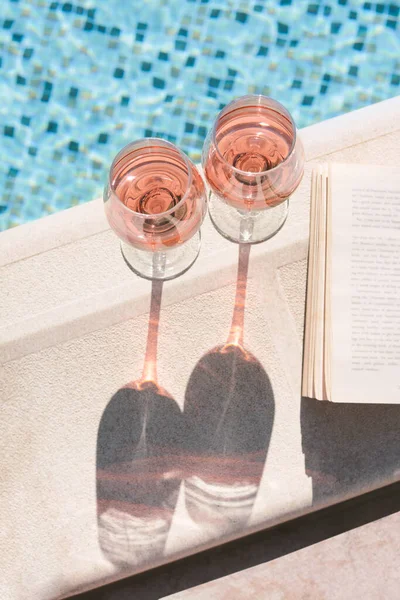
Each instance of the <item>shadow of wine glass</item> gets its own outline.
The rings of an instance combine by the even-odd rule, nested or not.
[[[212,536],[226,534],[244,528],[250,517],[263,471],[269,445],[274,419],[274,395],[268,375],[256,357],[244,348],[243,341],[244,314],[250,245],[240,245],[239,250],[239,261],[235,305],[230,333],[226,344],[215,348],[202,357],[193,370],[186,389],[184,410],[186,463],[188,469],[185,479],[185,496],[186,508],[192,519]]]
[[[162,291],[162,283],[153,281],[146,353],[142,378],[125,386],[116,392],[107,405],[102,416],[98,430],[97,445],[96,477],[99,544],[105,556],[113,563],[123,568],[141,565],[163,554],[178,496],[181,480],[179,461],[182,427],[182,414],[173,397],[158,384],[156,366],[158,330]]]
[[[372,487],[379,487],[392,482],[395,474],[400,472],[400,407],[395,405],[373,404],[359,404],[323,402],[308,398],[302,398],[301,411],[302,446],[305,459],[306,474],[312,479],[313,493],[313,504],[323,503],[330,498],[363,492]]]

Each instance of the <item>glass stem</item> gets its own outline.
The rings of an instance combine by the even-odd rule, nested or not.
[[[257,211],[253,212],[249,211],[238,211],[241,215],[240,228],[240,243],[251,243],[253,238],[253,234],[255,219],[258,213]]]
[[[165,275],[166,261],[166,253],[162,251],[157,251],[153,253],[152,263],[153,269],[153,276],[157,278],[161,278]]]

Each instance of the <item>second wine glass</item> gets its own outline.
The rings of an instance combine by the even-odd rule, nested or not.
[[[209,210],[212,221],[219,232],[232,241],[242,243],[255,243],[263,241],[271,237],[284,225],[288,212],[288,199],[298,186],[302,178],[304,167],[304,150],[296,132],[296,126],[289,112],[277,101],[261,95],[249,95],[232,101],[218,115],[204,145],[202,162],[206,178],[211,189]]]

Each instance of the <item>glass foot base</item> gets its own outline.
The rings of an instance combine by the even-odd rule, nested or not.
[[[241,211],[227,204],[217,196],[211,193],[209,203],[209,214],[214,225],[220,234],[231,241],[238,243],[248,243],[253,244],[262,242],[274,236],[282,227],[287,219],[289,204],[288,199],[275,207],[260,211]]]
[[[156,252],[141,250],[122,242],[121,247],[122,255],[130,269],[138,275],[144,278],[152,280],[167,280],[172,279],[182,274],[190,268],[197,258],[199,253],[201,242],[201,235],[199,230],[190,240],[182,244]]]

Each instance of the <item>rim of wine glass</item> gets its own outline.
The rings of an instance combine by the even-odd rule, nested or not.
[[[251,94],[247,95],[241,96],[233,100],[228,104],[218,113],[211,131],[212,142],[218,155],[225,164],[229,166],[229,169],[241,175],[252,177],[264,176],[282,167],[290,158],[295,148],[297,140],[297,129],[292,116],[288,110],[278,101],[271,97],[260,94]],[[257,104],[261,105],[260,99],[270,100],[276,104],[281,113],[288,117],[293,129],[293,138],[289,152],[285,159],[271,169],[267,169],[263,171],[256,172],[252,171],[245,171],[233,166],[224,158],[219,149],[216,139],[217,125],[221,117],[232,110],[232,106],[242,101],[248,100],[251,99],[257,100]],[[241,108],[239,105],[237,108]]]
[[[162,138],[154,137],[149,137],[147,138],[140,138],[124,146],[116,155],[110,167],[108,177],[108,186],[111,191],[119,201],[124,209],[138,217],[144,219],[157,219],[165,215],[169,215],[178,210],[186,201],[193,182],[193,169],[195,167],[185,153],[180,150],[176,145]],[[150,147],[155,144],[173,149],[183,161],[187,168],[188,176],[188,181],[186,190],[179,202],[174,206],[166,211],[152,214],[140,213],[129,208],[121,199],[112,185],[111,176],[116,165],[132,148],[136,146],[140,149],[141,145],[143,148]]]

